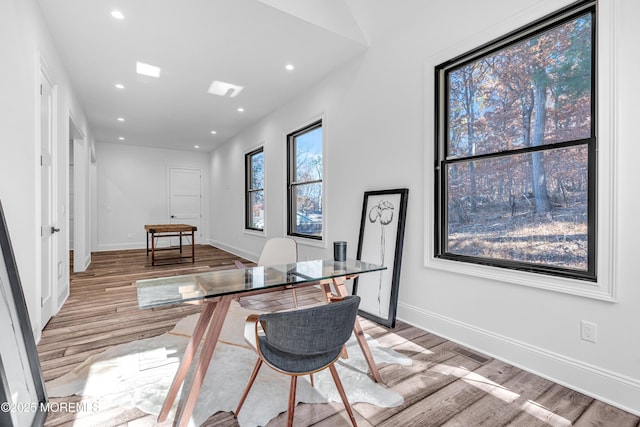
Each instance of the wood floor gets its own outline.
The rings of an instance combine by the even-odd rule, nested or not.
[[[379,365],[384,384],[404,396],[404,405],[394,408],[381,408],[362,403],[353,404],[359,426],[536,426],[640,426],[640,418],[495,359],[477,353],[425,331],[399,321],[395,329],[388,329],[361,318],[364,331],[383,344],[412,358],[413,366]],[[46,382],[68,372],[91,355],[118,344],[162,334],[168,331],[183,317],[200,311],[200,307],[187,305],[149,310],[138,310],[134,280],[234,267],[235,256],[210,246],[196,246],[196,264],[189,262],[152,267],[143,250],[93,253],[89,270],[72,276],[70,297],[58,315],[51,320],[44,330],[38,349]],[[58,410],[49,414],[45,426],[120,426],[139,427],[156,425],[154,417],[135,409],[128,410],[98,399],[72,397],[50,399]],[[296,406],[295,425],[329,427],[349,424],[341,403],[315,405],[303,404]],[[291,292],[284,292],[241,299],[242,306],[264,310],[288,308],[292,306]],[[204,426],[238,426],[231,413],[221,412],[209,417]],[[305,288],[297,293],[301,305],[318,302],[319,292],[313,288]],[[283,426],[287,417],[282,414],[268,425]]]

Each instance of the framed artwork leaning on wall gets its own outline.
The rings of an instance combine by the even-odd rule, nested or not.
[[[388,327],[394,327],[395,323],[404,234],[407,202],[409,190],[405,188],[397,189],[364,192],[364,197],[357,253],[357,259],[376,264],[383,265],[388,268],[375,274],[369,274],[355,279],[352,293],[361,296],[359,315]]]

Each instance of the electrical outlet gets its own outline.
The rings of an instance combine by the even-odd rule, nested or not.
[[[593,322],[582,320],[581,323],[581,339],[588,342],[597,343],[597,324]]]

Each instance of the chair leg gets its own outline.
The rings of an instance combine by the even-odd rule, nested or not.
[[[256,378],[262,364],[262,359],[258,358],[251,375],[247,385],[234,414],[234,417],[237,418],[239,412]]]
[[[358,427],[351,407],[349,403],[336,369],[334,364],[331,364],[329,367],[332,377],[337,388],[346,410],[352,423],[353,427]]]
[[[288,407],[287,427],[292,427],[293,423],[295,407],[296,394],[297,378],[296,374],[291,376],[290,389]]]

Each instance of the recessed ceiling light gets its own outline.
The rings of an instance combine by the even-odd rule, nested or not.
[[[240,107],[236,110],[239,112],[243,112],[245,111],[243,107]]]
[[[124,85],[123,85],[119,83],[114,85],[116,86],[115,87],[118,89],[124,89]]]
[[[122,141],[126,140],[125,139],[124,137],[119,137],[118,139]]]
[[[217,131],[213,130],[212,129],[211,134],[215,135],[216,133],[217,135]]]
[[[194,148],[198,149],[201,147],[198,145],[194,145]]]
[[[125,120],[123,117],[119,117],[118,116],[117,121],[122,122],[126,121]]]
[[[111,12],[111,16],[116,19],[121,20],[125,19],[124,18],[124,16],[122,12],[118,10],[114,10]]]
[[[157,78],[161,75],[160,74],[161,69],[159,67],[144,63],[140,62],[136,62],[136,72],[139,74],[151,77]]]
[[[285,67],[286,70],[290,71],[294,70],[295,67],[291,64],[287,64]]]

